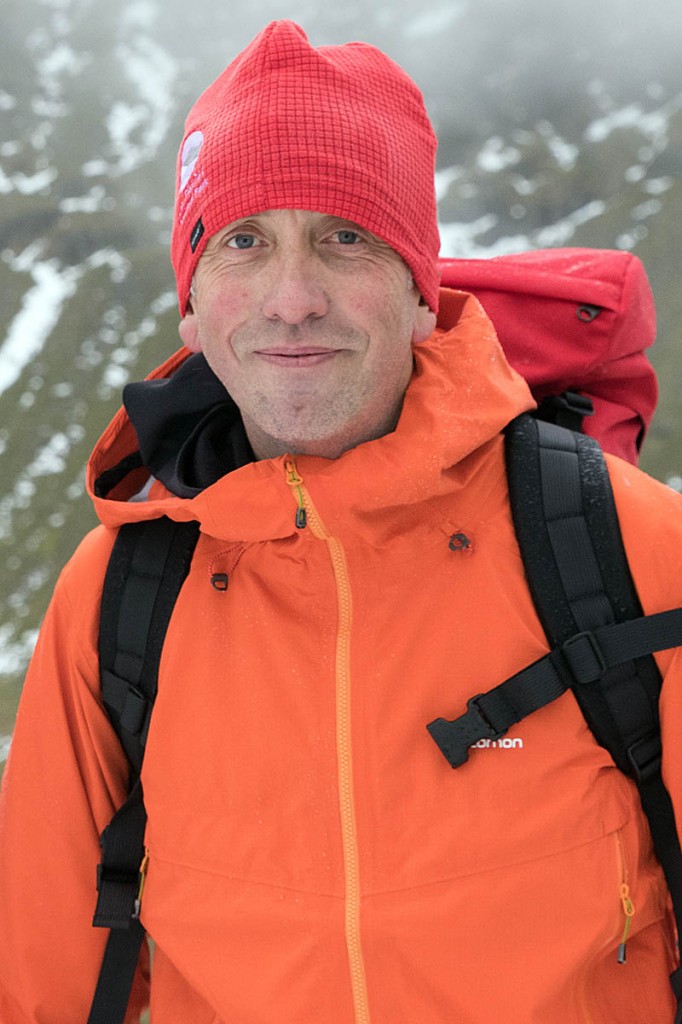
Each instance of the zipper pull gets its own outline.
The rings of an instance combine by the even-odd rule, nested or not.
[[[635,913],[635,908],[630,898],[629,887],[625,882],[620,887],[620,897],[623,910],[625,917],[625,922],[623,934],[621,942],[618,948],[618,955],[617,959],[619,964],[626,964],[626,943],[630,931],[632,919]]]
[[[305,506],[303,491],[303,480],[299,475],[295,465],[292,461],[285,463],[285,470],[287,474],[287,482],[294,492],[298,502],[295,519],[295,524],[297,529],[302,529],[306,527],[307,523],[307,512]]]
[[[138,920],[141,907],[141,902],[147,874],[149,859],[149,852],[147,848],[145,848],[143,858],[139,870],[139,884],[137,898],[135,899],[134,906],[133,918]]]

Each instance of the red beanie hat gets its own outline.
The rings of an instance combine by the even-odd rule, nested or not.
[[[192,276],[208,238],[235,220],[273,209],[305,209],[351,220],[378,236],[400,254],[409,267],[421,295],[432,310],[437,312],[439,275],[437,264],[439,245],[434,184],[436,140],[419,89],[399,66],[377,49],[363,42],[313,49],[302,29],[289,20],[269,24],[198,99],[188,116],[178,162],[175,212],[171,251],[176,276],[181,313],[185,314]]]

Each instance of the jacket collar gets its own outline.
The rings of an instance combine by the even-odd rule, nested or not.
[[[285,468],[287,457],[251,463],[236,408],[218,380],[209,381],[202,395],[203,367],[184,349],[155,372],[141,391],[139,385],[127,391],[126,402],[132,413],[153,392],[165,407],[167,430],[160,420],[141,445],[127,409],[121,409],[96,446],[88,468],[88,487],[101,521],[110,526],[165,514],[179,520],[199,519],[204,531],[220,538],[250,540],[288,536],[294,529],[292,496]],[[475,468],[476,460],[512,418],[535,405],[525,382],[507,363],[492,326],[478,302],[467,294],[443,289],[439,325],[429,340],[414,349],[415,366],[396,431],[351,450],[335,460],[299,455],[295,461],[299,474],[324,502],[344,506],[360,516],[463,489]],[[141,446],[149,463],[125,474],[105,495],[96,493],[104,474],[132,458]],[[146,500],[131,500],[149,481],[151,470],[166,486],[155,485]],[[226,467],[222,475],[214,470],[222,458]],[[188,392],[182,396],[183,380]],[[179,486],[183,493],[170,493]]]

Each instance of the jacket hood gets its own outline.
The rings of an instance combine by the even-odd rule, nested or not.
[[[101,522],[108,526],[166,515],[178,521],[199,520],[203,531],[219,538],[249,540],[288,536],[293,532],[292,499],[285,469],[289,456],[255,462],[236,405],[202,358],[183,348],[142,382],[125,388],[123,406],[97,443],[88,465],[87,486]],[[415,367],[396,430],[350,450],[334,460],[298,454],[294,460],[300,476],[333,484],[358,514],[409,504],[462,487],[471,471],[471,457],[495,438],[512,418],[536,405],[524,380],[508,365],[492,325],[477,300],[468,294],[443,288],[438,325],[432,337],[414,348]]]

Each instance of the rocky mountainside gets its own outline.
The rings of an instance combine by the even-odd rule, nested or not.
[[[0,333],[0,465],[0,761],[11,729],[22,674],[57,572],[93,519],[83,492],[83,466],[91,445],[115,410],[122,384],[144,375],[178,344],[173,280],[167,256],[172,206],[173,170],[185,112],[198,93],[269,19],[286,16],[298,20],[317,44],[360,38],[378,44],[404,65],[422,87],[441,140],[438,180],[444,254],[483,256],[545,246],[584,245],[634,250],[643,260],[651,277],[660,314],[659,339],[651,357],[661,376],[661,407],[645,448],[644,468],[682,489],[682,410],[680,402],[682,290],[678,284],[682,206],[682,6],[678,0],[599,0],[433,0],[428,10],[417,0],[369,0],[328,6],[307,0],[258,0],[254,3],[164,0],[3,0],[0,24],[0,285],[3,297]]]

